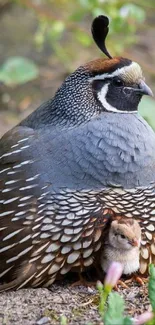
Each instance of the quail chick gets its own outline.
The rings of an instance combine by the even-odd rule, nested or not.
[[[116,261],[121,263],[123,267],[123,274],[127,275],[136,272],[139,268],[140,247],[141,237],[141,229],[138,222],[131,218],[123,218],[116,220],[112,221],[105,243],[103,252],[101,256],[101,267],[106,273],[112,261]]]

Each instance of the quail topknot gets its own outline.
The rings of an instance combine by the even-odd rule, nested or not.
[[[138,222],[131,218],[126,218],[122,217],[111,222],[107,236],[106,235],[103,250],[101,256],[101,266],[104,271],[107,272],[109,267],[112,262],[118,262],[122,264],[123,270],[123,274],[131,274],[138,271],[139,267],[140,251],[141,233],[141,229]]]
[[[92,26],[92,33],[97,46],[109,57],[105,59],[98,59],[81,66],[66,79],[53,98],[42,105],[26,119],[3,136],[0,142],[0,283],[0,291],[31,286],[48,286],[60,277],[62,277],[71,270],[81,272],[95,263],[99,258],[103,250],[105,242],[105,230],[109,220],[114,219],[119,215],[129,218],[138,219],[142,230],[142,237],[140,257],[140,273],[147,273],[148,264],[155,261],[155,135],[152,129],[137,112],[139,103],[143,95],[152,95],[152,91],[145,83],[141,68],[137,63],[125,58],[119,57],[112,58],[105,47],[105,39],[108,33],[109,19],[103,15],[94,19]]]

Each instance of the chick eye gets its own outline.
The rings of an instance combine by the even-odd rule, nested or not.
[[[124,85],[123,81],[119,78],[113,78],[113,85],[117,87],[120,87],[124,86]]]
[[[120,237],[124,239],[125,237],[125,236],[121,234]]]

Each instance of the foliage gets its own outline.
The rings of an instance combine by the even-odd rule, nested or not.
[[[124,299],[120,296],[118,292],[112,292],[112,288],[116,286],[120,276],[120,268],[122,267],[120,263],[113,262],[110,267],[105,278],[104,285],[99,281],[97,283],[97,287],[99,294],[99,313],[104,325],[144,325],[142,324],[149,325],[155,325],[155,266],[151,263],[149,270],[150,275],[149,279],[148,290],[150,302],[152,306],[152,312],[147,311],[140,315],[134,318],[125,315],[125,303]],[[67,325],[67,318],[63,315],[60,323]],[[86,325],[91,325],[90,323]]]
[[[100,297],[99,311],[102,319],[105,325],[131,325],[133,324],[132,320],[128,317],[124,316],[125,303],[123,298],[116,292],[110,292],[108,296],[107,295],[105,302],[104,300],[104,305],[101,304],[101,301],[103,301],[103,297],[105,297],[106,287],[106,285],[102,286],[104,285],[100,284],[100,289],[98,286]],[[106,306],[106,303],[108,303],[108,306]]]
[[[79,0],[75,1],[63,0],[47,0],[46,3],[42,0],[39,1],[38,6],[33,0],[29,1],[23,0],[11,0],[30,9],[32,9],[38,21],[38,27],[34,36],[37,47],[41,50],[46,43],[51,45],[52,50],[54,50],[57,57],[69,68],[69,64],[74,57],[79,55],[78,47],[84,47],[91,48],[92,40],[90,29],[88,29],[93,18],[101,14],[107,15],[110,19],[110,36],[107,41],[109,50],[113,55],[120,54],[127,46],[132,44],[137,40],[135,34],[138,27],[142,27],[146,17],[146,10],[151,4],[155,9],[155,5],[151,0],[147,1],[147,4],[143,1],[109,0]],[[117,42],[115,41],[117,37]]]
[[[116,292],[109,294],[108,304],[108,308],[104,316],[104,324],[107,325],[115,325],[113,324],[120,325],[131,325],[132,323],[131,319],[128,317],[124,317],[124,310],[125,306],[124,299]]]
[[[65,34],[65,30],[72,31],[76,40],[84,46],[88,47],[91,45],[92,41],[90,33],[86,28],[87,27],[84,21],[91,20],[96,16],[102,14],[109,16],[111,21],[110,24],[111,43],[108,45],[113,48],[113,40],[117,34],[117,38],[123,36],[123,40],[122,42],[117,42],[112,50],[113,53],[121,53],[125,46],[135,41],[135,32],[138,26],[144,22],[145,18],[145,11],[139,2],[139,4],[129,3],[125,1],[115,0],[103,0],[105,1],[97,0],[77,0],[75,3],[71,5],[70,1],[52,1],[48,0],[49,8],[57,6],[59,12],[59,16],[55,15],[56,16],[51,15],[51,19],[45,15],[43,16],[38,15],[39,22],[39,26],[37,31],[35,41],[41,46],[47,38],[49,42],[51,42],[52,47],[54,42],[59,41]],[[62,14],[65,10],[68,14]],[[126,37],[124,37],[125,32]]]
[[[155,100],[154,100],[151,98],[147,96],[144,96],[144,98],[142,98],[142,100],[139,106],[139,112],[149,124],[153,129],[154,131],[155,129]]]
[[[150,275],[148,287],[149,295],[150,300],[153,311],[155,312],[155,269],[154,265],[151,264],[149,270]]]
[[[14,86],[20,84],[22,84],[34,79],[38,76],[38,69],[36,65],[30,60],[26,58],[22,57],[10,57],[0,68],[0,81],[4,83],[5,85],[10,86]]]
[[[108,284],[105,278],[104,286],[100,283],[99,285],[98,283],[98,288],[100,297],[99,312],[104,323],[104,325],[132,325],[136,324],[140,325],[142,324],[155,325],[155,267],[152,263],[149,268],[150,273],[148,289],[150,302],[152,306],[153,314],[151,312],[147,312],[139,316],[135,319],[124,315],[125,303],[123,298],[116,292],[111,292],[112,288],[112,286],[110,286],[110,281],[112,284],[113,280],[112,273],[113,273],[114,278],[116,273],[119,273],[117,264],[114,269],[114,266],[113,269],[111,273],[111,282],[110,280]],[[109,270],[109,273],[111,268],[112,270],[112,264]]]
[[[149,277],[148,289],[149,297],[153,312],[154,312],[154,318],[147,324],[150,325],[155,325],[155,268],[153,264],[151,264],[149,268],[150,278]]]
[[[66,316],[62,315],[60,319],[60,325],[67,325],[67,320]]]

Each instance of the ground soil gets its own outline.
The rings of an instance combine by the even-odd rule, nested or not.
[[[49,325],[51,324],[56,325],[61,324],[61,317],[62,315],[67,317],[67,325],[87,325],[91,323],[93,325],[101,325],[103,324],[99,316],[98,307],[99,298],[97,290],[93,287],[76,286],[72,288],[70,283],[53,284],[49,289],[42,288],[34,289],[24,289],[0,294],[0,324],[5,325],[30,325],[45,324]],[[126,314],[133,316],[135,316],[150,309],[147,292],[147,285],[141,286],[141,288],[138,284],[132,283],[127,290],[119,286],[119,293],[125,298],[126,304]]]

